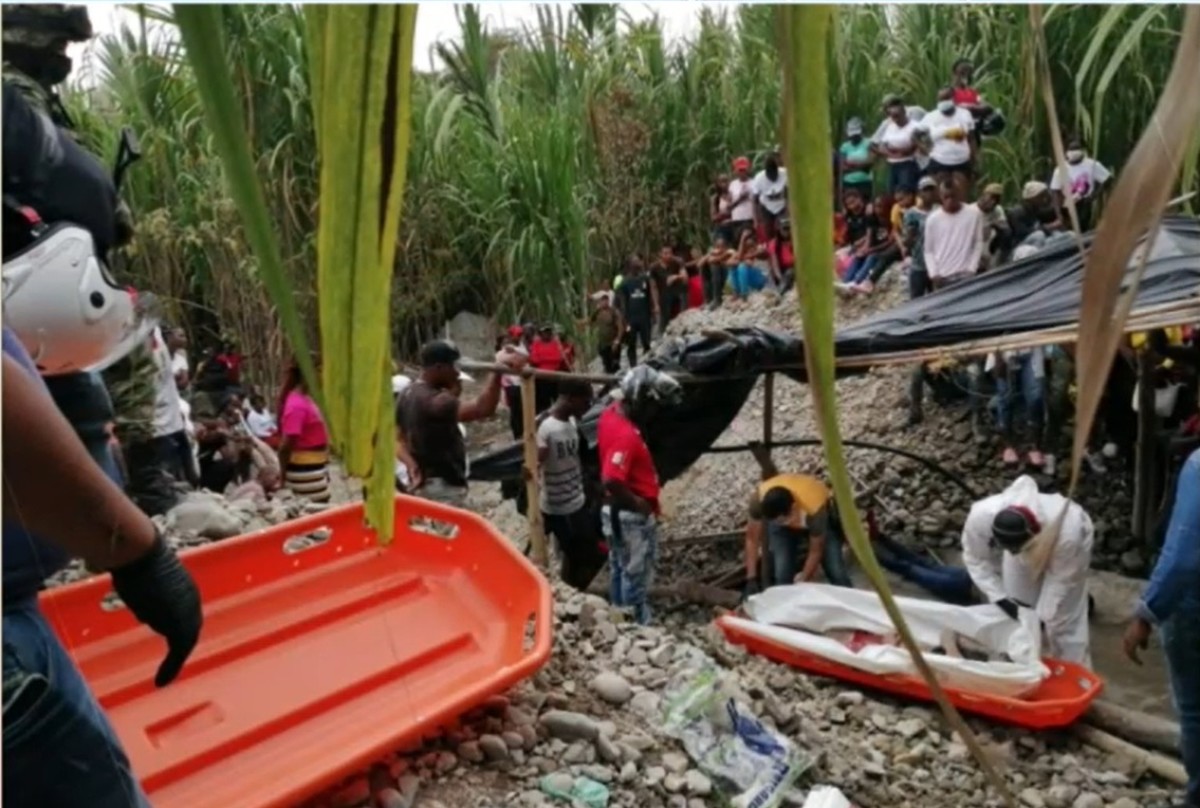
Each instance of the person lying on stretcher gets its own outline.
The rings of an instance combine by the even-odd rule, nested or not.
[[[828,487],[816,477],[799,474],[780,474],[762,446],[751,449],[763,470],[763,480],[751,495],[745,541],[746,581],[744,591],[748,597],[762,590],[759,568],[763,534],[766,533],[770,572],[768,585],[782,585],[814,581],[820,568],[829,584],[850,587],[852,583],[845,567],[835,503]]]

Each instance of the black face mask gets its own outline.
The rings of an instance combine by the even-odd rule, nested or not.
[[[4,48],[6,61],[10,62],[13,66],[40,84],[48,90],[66,79],[70,73],[73,65],[71,58],[65,55],[17,44],[6,44]]]
[[[765,162],[765,174],[770,180],[774,181],[778,178],[779,172],[779,163],[772,159]]]

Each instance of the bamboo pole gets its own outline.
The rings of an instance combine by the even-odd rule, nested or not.
[[[535,378],[531,375],[526,375],[521,378],[524,457],[525,466],[528,471],[526,482],[527,502],[527,513],[530,531],[531,557],[536,565],[545,566],[548,561],[546,542],[540,504],[539,466],[536,439],[536,393]]]
[[[1145,541],[1151,531],[1150,525],[1153,509],[1154,446],[1156,429],[1155,392],[1153,383],[1154,367],[1153,361],[1148,352],[1142,350],[1137,357],[1138,386],[1136,394],[1138,403],[1137,438],[1135,453],[1134,493],[1131,532],[1136,540]]]
[[[1132,710],[1110,701],[1097,698],[1084,718],[1091,725],[1144,748],[1177,755],[1180,747],[1181,731],[1180,725],[1176,722]]]
[[[1122,755],[1130,759],[1148,771],[1175,786],[1182,787],[1186,785],[1188,780],[1186,772],[1182,764],[1176,760],[1147,750],[1087,724],[1075,724],[1074,733],[1084,742],[1102,751]]]
[[[774,408],[775,372],[767,372],[764,381],[764,396],[763,429],[762,441],[765,446],[770,447],[773,439],[773,412]]]

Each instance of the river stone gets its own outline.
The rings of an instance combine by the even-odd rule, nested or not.
[[[510,748],[503,738],[499,736],[491,734],[485,734],[479,738],[479,747],[488,760],[495,762],[508,762],[511,758]]]
[[[601,760],[607,763],[619,763],[622,758],[622,753],[618,744],[609,737],[602,733],[596,740],[596,750],[598,755]]]
[[[1038,790],[1034,788],[1026,788],[1020,793],[1019,797],[1021,804],[1030,808],[1046,808],[1044,800]]]
[[[595,721],[589,717],[580,713],[561,710],[553,710],[541,715],[540,723],[552,737],[567,741],[580,740],[594,741],[599,734],[599,728]]]
[[[1053,786],[1048,789],[1045,795],[1045,801],[1048,808],[1071,808],[1072,803],[1079,792],[1078,788],[1072,785],[1066,784],[1059,784]]]
[[[1104,808],[1104,800],[1098,795],[1094,793],[1086,792],[1077,797],[1071,808]]]
[[[697,796],[705,796],[711,793],[712,789],[712,781],[702,772],[695,769],[690,769],[685,776],[685,782],[687,793]]]
[[[620,706],[628,702],[633,696],[632,687],[626,679],[619,675],[610,671],[603,671],[595,676],[590,683],[590,688],[605,701],[615,706]]]
[[[689,768],[690,764],[687,756],[681,753],[673,751],[668,751],[663,754],[661,760],[662,764],[668,772],[683,775]]]
[[[481,763],[485,760],[485,755],[478,742],[474,741],[467,741],[460,744],[457,748],[457,753],[458,757],[470,763],[476,764]]]

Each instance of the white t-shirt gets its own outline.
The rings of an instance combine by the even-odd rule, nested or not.
[[[566,515],[574,513],[584,506],[586,499],[583,485],[582,470],[579,452],[579,433],[575,421],[563,421],[549,413],[539,426],[536,435],[537,447],[549,450],[545,461],[541,464],[542,484],[540,507],[544,513],[555,515]]]
[[[190,370],[186,352],[181,349],[174,353],[171,360],[173,373],[177,376],[180,373],[186,373]]]
[[[276,419],[269,411],[258,412],[251,410],[245,419],[248,428],[251,434],[259,438],[267,438],[278,431]]]
[[[910,117],[902,127],[889,118],[884,123],[875,142],[881,146],[897,149],[909,149],[913,147],[915,134],[919,126],[919,122]],[[915,159],[915,153],[902,157],[887,157],[888,163],[896,163],[909,161]]]
[[[929,158],[943,165],[958,165],[968,162],[972,156],[968,136],[974,127],[974,118],[968,110],[957,106],[949,116],[936,109],[923,117],[918,125],[919,130],[928,133],[932,142]],[[954,135],[962,135],[957,140]]]
[[[930,213],[926,220],[923,233],[923,246],[926,269],[930,279],[945,279],[971,275],[977,272],[982,255],[984,238],[982,213],[975,205],[965,205],[957,213],[951,213],[943,208],[939,208]]]
[[[746,199],[739,204],[732,206],[730,213],[731,222],[751,221],[754,217],[754,183],[752,179],[742,180],[734,177],[729,184],[729,192],[731,200],[737,200],[743,192],[747,193]]]
[[[777,215],[785,210],[787,205],[787,173],[785,168],[780,167],[778,175],[775,181],[771,181],[767,176],[765,171],[760,171],[752,181],[753,194],[765,210],[773,215]]]
[[[1093,196],[1100,187],[1112,176],[1110,171],[1099,162],[1089,157],[1085,157],[1079,163],[1073,164],[1068,163],[1069,188],[1063,194],[1077,200],[1085,200]],[[1050,184],[1051,191],[1063,191],[1062,173],[1060,169],[1055,171]]]
[[[155,328],[152,337],[153,360],[158,372],[156,387],[154,417],[154,437],[170,435],[185,429],[185,423],[181,406],[181,400],[175,380],[172,357],[159,328]]]

